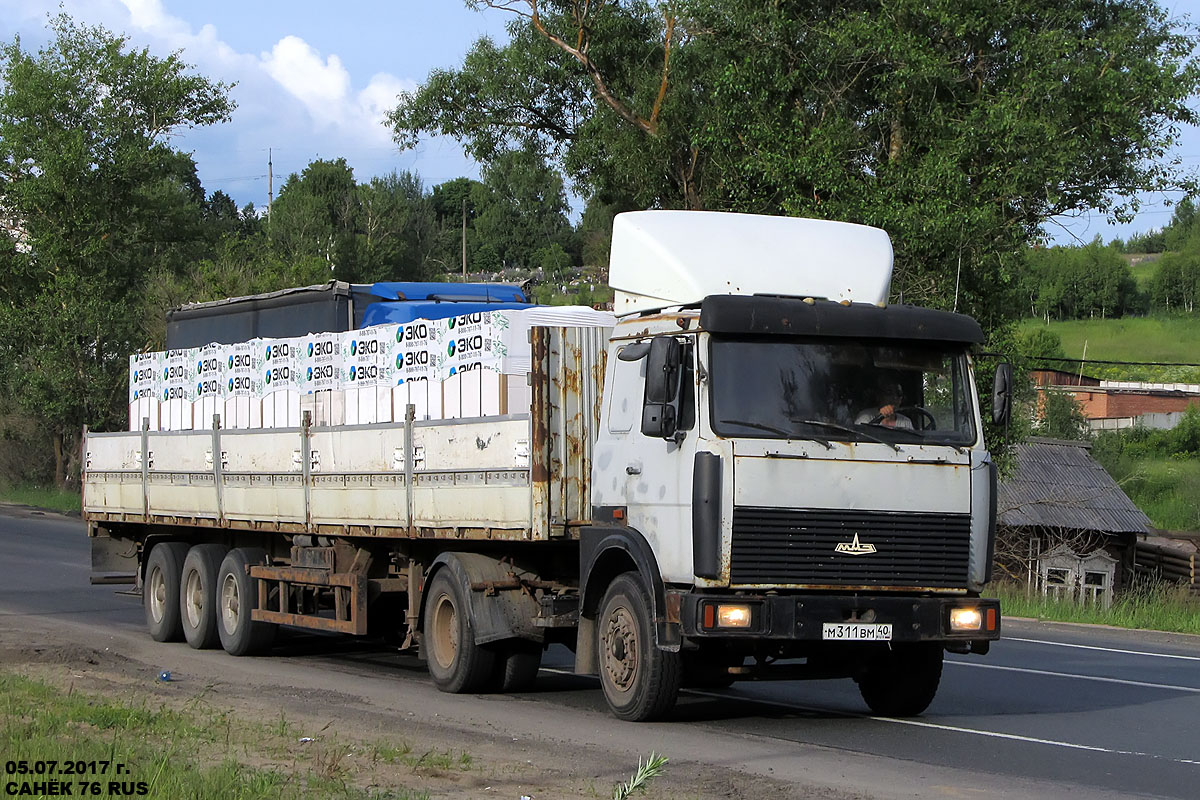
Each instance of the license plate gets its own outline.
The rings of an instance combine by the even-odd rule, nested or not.
[[[822,629],[822,640],[870,641],[890,641],[892,637],[892,624],[844,623],[824,623]]]

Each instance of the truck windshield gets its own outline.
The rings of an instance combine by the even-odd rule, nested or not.
[[[976,440],[965,350],[960,346],[923,342],[790,339],[733,340],[714,337],[711,342],[711,400],[713,432],[726,437],[801,438],[819,441],[882,441],[889,444],[914,443],[969,445]]]

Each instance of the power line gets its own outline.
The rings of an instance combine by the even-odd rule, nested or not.
[[[1074,358],[1066,358],[1035,356],[1031,356],[1029,360],[1079,364],[1091,364],[1133,366],[1171,366],[1200,367],[1200,363],[1182,362],[1150,362],[1109,360]]]

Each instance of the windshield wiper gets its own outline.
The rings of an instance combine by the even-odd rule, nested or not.
[[[798,438],[798,432],[786,430],[775,426],[749,421],[733,419],[721,419],[719,423],[726,424],[739,425],[777,434],[788,439],[793,439]],[[832,445],[829,441],[816,437],[808,437],[824,446],[828,450],[834,449]]]
[[[895,444],[884,439],[874,435],[869,432],[856,429],[836,423],[815,420],[799,419],[793,419],[792,422],[834,429],[855,436],[861,435],[878,443],[884,444],[892,448],[894,451],[899,452],[900,448]]]

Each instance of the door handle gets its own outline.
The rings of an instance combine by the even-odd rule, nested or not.
[[[640,462],[635,462],[627,465],[626,470],[627,475],[639,475],[642,471],[642,467]]]

